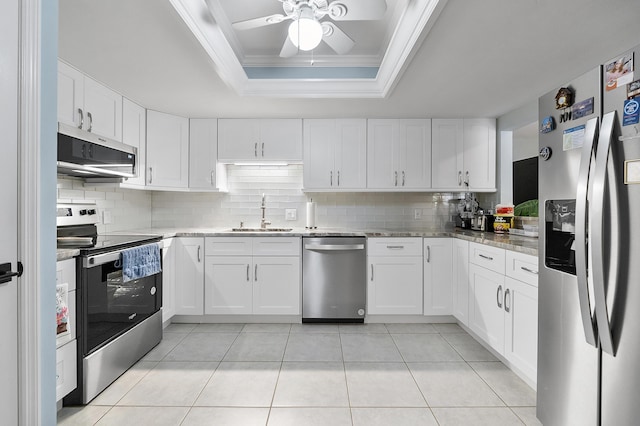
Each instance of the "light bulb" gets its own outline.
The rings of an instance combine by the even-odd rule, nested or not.
[[[291,23],[288,30],[289,38],[294,45],[301,50],[308,51],[313,49],[318,46],[322,39],[323,33],[322,27],[312,14],[301,14],[300,18]]]

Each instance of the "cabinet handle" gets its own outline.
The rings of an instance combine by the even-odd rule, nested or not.
[[[330,186],[333,186],[333,171],[330,171]]]
[[[465,186],[469,186],[470,181],[469,177],[469,173],[470,172],[466,171],[465,176],[465,182],[463,182],[467,185]]]
[[[250,280],[249,273],[250,269],[250,265],[248,264],[247,263],[246,274],[246,279],[248,283]]]
[[[258,281],[258,274],[257,276],[258,265],[256,264],[254,268],[254,281]]]
[[[398,175],[397,171],[394,171],[394,186],[397,186],[398,184]]]
[[[521,269],[532,274],[537,275],[538,275],[538,271],[533,270],[526,267],[521,267]]]
[[[430,246],[427,246],[427,263],[430,263]]]
[[[215,170],[211,170],[210,175],[210,182],[211,186],[214,186],[214,176]]]
[[[502,285],[499,285],[496,296],[497,300],[497,304],[499,308],[502,308],[502,302],[501,304],[502,298]]]
[[[265,147],[264,141],[261,146],[261,149],[262,157],[264,157],[264,145]]]
[[[152,184],[152,180],[153,174],[152,175],[153,168],[151,167],[149,167],[149,184]]]
[[[373,264],[370,265],[371,271],[371,276],[370,281],[373,281],[374,279],[374,268]]]
[[[87,112],[87,115],[89,119],[89,126],[87,130],[89,132],[93,131],[92,130],[92,116],[91,112]]]
[[[511,312],[510,311],[510,307],[507,303],[508,300],[510,300],[509,296],[510,294],[510,289],[506,289],[504,297],[504,308],[507,313]]]
[[[404,188],[405,184],[405,171],[402,171],[402,185]]]
[[[395,250],[399,250],[404,249],[404,246],[402,245],[397,246],[387,245],[387,249]]]
[[[80,108],[78,108],[78,112],[80,116],[80,124],[78,126],[79,129],[83,129],[82,128],[84,124],[84,117],[83,110]]]
[[[198,245],[197,252],[197,260],[199,264],[201,261],[201,247],[202,246]]]
[[[478,256],[485,259],[492,261],[495,259],[492,257],[481,254],[478,255]]]
[[[337,185],[339,188],[340,184],[340,172],[338,169],[337,174]]]
[[[462,184],[462,171],[459,171],[458,174],[458,185],[461,186]]]

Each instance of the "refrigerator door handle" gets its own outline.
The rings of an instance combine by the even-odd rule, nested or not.
[[[595,158],[595,150],[597,146],[598,128],[599,122],[597,117],[588,121],[585,131],[585,140],[582,150],[576,196],[575,225],[575,257],[579,302],[581,316],[586,342],[597,348],[595,324],[592,314],[589,290],[588,267],[593,268],[593,263],[588,261],[587,221],[588,199],[588,192],[590,181],[589,173]]]
[[[603,236],[605,197],[605,182],[607,175],[607,168],[616,117],[616,112],[614,111],[603,116],[602,124],[599,138],[596,158],[592,199],[593,207],[590,211],[593,223],[591,241],[591,248],[593,255],[592,271],[597,325],[602,350],[615,357],[615,349],[613,343],[606,299],[606,288],[605,284],[603,242]]]

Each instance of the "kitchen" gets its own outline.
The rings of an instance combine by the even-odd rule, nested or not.
[[[636,41],[605,38],[594,51],[593,58],[580,57],[573,60],[574,72],[562,69],[533,77],[519,76],[521,85],[507,93],[497,91],[466,98],[461,104],[458,97],[445,95],[452,90],[442,85],[444,103],[426,108],[423,99],[407,93],[407,80],[418,72],[409,67],[385,104],[386,111],[375,111],[376,105],[383,105],[381,99],[358,103],[347,100],[338,102],[321,99],[312,101],[255,98],[248,104],[237,99],[228,102],[218,99],[230,90],[217,82],[212,104],[222,109],[205,114],[192,112],[194,102],[201,94],[194,90],[171,94],[171,86],[163,82],[155,87],[166,87],[171,106],[164,106],[157,102],[157,110],[188,117],[301,117],[320,118],[351,117],[357,110],[360,117],[468,117],[489,116],[505,118],[498,121],[498,163],[504,154],[500,143],[503,129],[509,130],[509,120],[519,121],[518,115],[533,111],[525,119],[513,124],[513,129],[537,120],[536,107],[517,109],[527,101],[535,101],[540,94],[560,84],[631,46]],[[99,224],[100,232],[155,227],[195,227],[200,220],[207,220],[207,227],[223,226],[234,227],[241,221],[252,227],[259,223],[260,194],[266,191],[267,217],[274,225],[290,227],[291,223],[284,220],[287,208],[295,208],[297,212],[297,226],[303,225],[304,210],[307,194],[301,193],[304,166],[288,166],[292,175],[282,179],[273,176],[275,182],[297,182],[292,185],[297,198],[291,201],[278,199],[280,190],[274,182],[272,187],[253,187],[247,199],[233,199],[233,194],[200,194],[139,191],[74,187],[76,181],[62,179],[58,188],[65,198],[78,199],[79,195],[97,198],[99,203],[104,196],[106,209],[112,209],[111,223]],[[350,218],[362,228],[402,229],[406,228],[431,229],[439,227],[448,214],[447,195],[437,196],[427,193],[427,197],[408,193],[367,192],[356,194],[314,194],[313,198],[318,204],[318,226],[352,227]],[[111,87],[147,106],[154,103],[140,101],[133,86],[130,91],[117,85],[118,76],[112,80],[100,74],[100,70],[73,64],[92,77],[104,82],[109,81]],[[179,21],[162,21],[183,34],[182,45],[175,53],[179,59],[183,47],[196,48],[193,40],[184,37],[185,29],[177,25]],[[148,85],[164,71],[163,63],[156,63],[143,84],[138,78],[136,86]],[[477,58],[463,39],[451,47],[469,60]],[[229,165],[228,181],[247,182],[243,171]],[[452,67],[445,72],[455,81],[464,81],[465,69]],[[468,24],[469,34],[474,30],[481,32],[485,27],[480,23]],[[452,0],[443,12],[443,17],[459,6]],[[500,202],[501,195],[488,195],[486,203]],[[484,109],[485,99],[492,99],[493,111]],[[627,14],[618,9],[616,18],[623,23]],[[501,181],[506,173],[499,172],[495,186],[503,187]],[[488,80],[486,86],[494,89],[503,85]],[[420,63],[426,59],[416,55],[411,64]],[[271,201],[278,204],[275,211],[268,210]],[[191,217],[186,217],[182,207],[187,206]],[[620,9],[635,6],[621,2]],[[444,34],[444,27],[434,27],[440,34]],[[186,69],[176,75],[190,75]],[[282,170],[276,169],[268,173],[276,175]],[[416,209],[423,216],[416,221]],[[495,17],[498,22],[509,21],[501,17]],[[114,40],[115,45],[122,46],[127,44]],[[257,176],[254,181],[263,182],[262,176]],[[87,19],[88,26],[98,21]],[[168,40],[166,47],[178,42]],[[179,66],[186,66],[186,62],[178,60]],[[126,209],[120,217],[121,205]],[[299,114],[303,108],[309,114]],[[501,121],[507,123],[507,127],[501,127]],[[576,10],[578,16],[586,12]],[[402,213],[395,206],[402,205]],[[510,10],[501,10],[506,16]],[[536,69],[535,75],[544,72]],[[500,78],[506,78],[502,70]],[[378,213],[385,208],[383,216]],[[506,168],[498,166],[500,172]],[[104,46],[98,50],[105,52]],[[155,58],[147,58],[151,63]],[[479,91],[487,88],[477,87]]]

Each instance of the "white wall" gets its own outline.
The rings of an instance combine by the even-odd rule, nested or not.
[[[514,130],[513,133],[513,161],[516,161],[537,156],[538,154],[538,135],[539,133],[537,120],[527,125]]]

